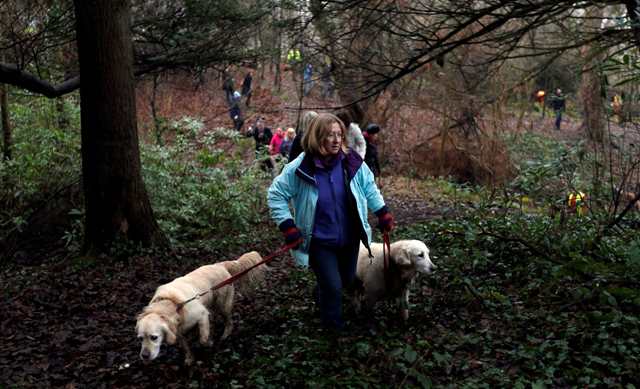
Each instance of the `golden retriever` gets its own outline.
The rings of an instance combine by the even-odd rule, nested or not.
[[[197,325],[199,332],[199,340],[202,345],[211,346],[210,335],[210,307],[214,308],[224,316],[224,331],[220,340],[226,339],[233,330],[232,311],[236,287],[243,291],[248,291],[262,283],[267,266],[261,265],[255,268],[233,283],[203,295],[179,308],[179,304],[200,293],[207,291],[221,282],[261,261],[261,257],[256,251],[245,254],[235,261],[227,261],[201,267],[182,277],[177,278],[169,283],[159,286],[150,302],[137,317],[136,330],[138,339],[141,343],[140,357],[145,363],[154,360],[158,355],[163,342],[173,346],[177,341],[185,352],[185,364],[190,365],[193,361],[193,355],[183,335]]]
[[[364,302],[365,308],[372,309],[376,302],[384,298],[395,298],[400,309],[401,317],[406,321],[409,316],[409,299],[410,287],[418,273],[429,274],[435,267],[429,256],[429,250],[423,242],[418,240],[401,240],[391,244],[389,265],[387,271],[387,280],[385,280],[383,249],[383,245],[379,243],[371,243],[371,252],[374,258],[370,258],[367,250],[361,243],[357,266],[357,277],[362,283],[361,290],[356,294],[355,299],[356,310],[360,310]]]

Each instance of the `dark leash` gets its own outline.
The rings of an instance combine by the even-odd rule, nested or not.
[[[236,280],[255,268],[271,261],[280,255],[297,246],[302,243],[302,237],[299,240],[288,244],[280,248],[274,252],[263,258],[263,260],[242,271],[219,283],[207,290],[197,294],[194,296],[184,301],[177,304],[177,311],[180,311],[186,304],[207,294],[223,287],[232,283]]]

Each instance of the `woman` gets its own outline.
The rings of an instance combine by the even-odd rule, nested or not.
[[[285,137],[283,141],[280,146],[280,153],[284,158],[288,158],[290,153],[292,144],[294,139],[296,135],[295,129],[291,128],[288,128],[285,134]]]
[[[279,154],[280,148],[281,145],[284,139],[285,134],[281,127],[277,127],[274,135],[271,139],[269,146],[269,153],[272,158]]]
[[[302,153],[302,149],[301,140],[303,136],[309,125],[314,118],[318,116],[317,112],[313,111],[308,111],[304,113],[301,119],[299,128],[296,132],[297,134],[293,141],[290,152],[289,157],[289,161],[292,161],[299,156],[300,153]]]
[[[283,233],[287,244],[299,242],[293,252],[297,262],[304,266],[310,265],[317,279],[317,299],[324,327],[340,330],[344,325],[341,310],[341,294],[343,287],[350,287],[354,281],[360,241],[368,248],[371,241],[371,229],[367,220],[367,208],[373,210],[379,219],[379,228],[389,232],[393,226],[393,220],[375,183],[373,175],[357,153],[346,148],[346,130],[344,125],[335,115],[324,113],[313,119],[302,140],[303,154],[285,166],[281,174],[275,178],[268,191],[268,202],[273,218]],[[291,199],[295,210],[295,222],[288,205]]]

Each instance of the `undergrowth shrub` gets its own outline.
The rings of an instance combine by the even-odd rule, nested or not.
[[[64,99],[66,128],[59,128],[56,118],[59,114],[52,99],[29,99],[24,102],[15,103],[10,105],[10,117],[13,128],[13,148],[12,159],[8,161],[0,160],[0,243],[10,234],[23,228],[33,212],[61,196],[66,189],[79,183],[81,170],[80,159],[79,107],[74,103],[72,98]]]
[[[143,175],[152,203],[155,215],[162,229],[174,243],[210,238],[216,236],[225,239],[232,236],[237,239],[245,234],[252,224],[263,220],[265,212],[264,190],[267,183],[265,174],[254,166],[244,163],[244,156],[251,151],[252,141],[242,137],[235,131],[219,128],[207,131],[197,120],[185,118],[178,123],[188,123],[188,129],[176,132],[175,142],[166,146],[142,145]]]
[[[439,385],[453,385],[457,387],[476,387],[482,385],[520,387],[609,386],[624,387],[635,382],[640,368],[640,304],[638,240],[634,231],[625,230],[609,235],[597,244],[593,244],[598,232],[597,224],[584,217],[572,216],[562,224],[549,215],[518,212],[496,212],[496,208],[486,201],[483,205],[460,210],[461,214],[454,219],[443,219],[397,229],[396,238],[424,239],[429,245],[437,271],[420,281],[421,292],[430,291],[428,299],[416,299],[412,311],[417,316],[414,321],[429,320],[434,322],[427,336],[432,342],[428,350],[417,355],[424,361],[415,368]],[[446,364],[441,358],[448,353]]]

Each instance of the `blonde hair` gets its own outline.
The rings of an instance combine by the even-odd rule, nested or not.
[[[299,130],[301,134],[304,134],[307,130],[312,120],[316,118],[318,115],[318,113],[314,111],[308,111],[306,112],[305,112],[301,119],[300,126]]]
[[[331,129],[333,123],[338,123],[341,129],[341,137],[342,141],[341,146],[342,151],[346,153],[346,129],[344,123],[339,118],[332,114],[328,113],[322,113],[312,120],[301,141],[303,150],[308,154],[319,156],[328,154],[324,147],[324,142],[330,133]]]
[[[286,133],[286,137],[289,139],[294,139],[296,135],[296,133],[295,129],[290,127],[290,128],[287,129]]]

